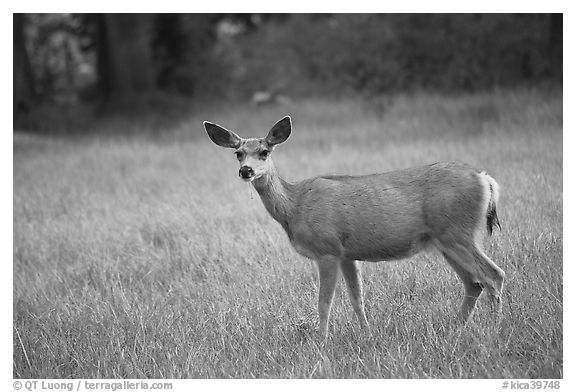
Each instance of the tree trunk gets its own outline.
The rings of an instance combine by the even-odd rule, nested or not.
[[[550,57],[551,73],[553,77],[562,80],[563,75],[563,14],[551,14],[550,17],[549,51]]]
[[[25,43],[25,39],[24,28],[25,18],[24,14],[19,14],[15,13],[13,16],[13,109],[15,113],[28,111],[35,96],[35,92],[31,67]]]
[[[113,98],[129,98],[138,93],[152,92],[155,88],[155,82],[152,58],[151,42],[152,24],[152,16],[145,14],[100,14],[97,21],[98,25],[98,68],[99,82],[104,93]]]

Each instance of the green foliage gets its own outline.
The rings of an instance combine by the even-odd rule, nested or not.
[[[394,97],[383,116],[363,101],[353,99],[331,100],[306,99],[286,107],[249,108],[224,106],[208,109],[178,126],[163,130],[164,140],[87,138],[74,140],[14,134],[13,371],[14,378],[206,378],[210,377],[261,378],[309,377],[376,378],[563,378],[562,179],[562,94],[529,91],[497,92],[449,97],[432,94]],[[245,135],[262,135],[288,110],[293,116],[295,130],[289,142],[274,152],[276,165],[289,181],[323,173],[370,173],[444,160],[461,160],[486,169],[502,184],[498,213],[504,228],[486,242],[488,255],[506,271],[503,318],[499,323],[490,317],[487,299],[481,296],[479,310],[465,327],[451,322],[462,296],[461,282],[434,251],[399,263],[363,263],[367,310],[374,336],[361,334],[342,285],[336,295],[328,343],[322,347],[314,333],[317,288],[312,263],[294,253],[281,227],[269,217],[257,195],[238,179],[235,156],[212,145],[202,128],[201,120],[214,120]],[[143,127],[142,122],[115,126]]]

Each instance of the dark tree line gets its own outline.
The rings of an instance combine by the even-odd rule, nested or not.
[[[219,97],[234,91],[250,94],[249,89],[324,84],[334,91],[345,89],[373,93],[415,89],[471,90],[552,80],[562,81],[562,63],[563,19],[561,14],[364,14],[275,15],[271,14],[14,14],[14,108],[16,112],[25,112],[39,102],[50,100],[93,100],[114,102],[131,100],[161,91],[173,94],[195,95],[200,88],[205,95],[211,88]]]
[[[293,29],[300,37],[314,38],[294,40],[289,37],[285,40],[285,45],[292,45],[305,70],[312,78],[362,91],[377,93],[398,90],[423,89],[437,89],[453,91],[470,91],[495,87],[537,83],[546,80],[562,80],[562,14],[427,14],[363,15],[353,14],[328,16],[299,17]]]
[[[121,97],[128,97],[133,94],[150,91],[155,88],[153,65],[152,60],[151,39],[153,24],[152,16],[147,14],[95,14],[94,19],[96,35],[95,39],[98,63],[97,67],[99,84],[103,93],[108,96],[114,94]]]
[[[23,110],[27,104],[35,98],[34,82],[30,63],[25,45],[24,28],[24,16],[21,14],[14,14],[13,27],[13,46],[14,50],[13,57],[13,100],[15,109]]]
[[[95,14],[54,16],[14,14],[14,104],[24,108],[36,100],[58,93],[58,79],[65,79],[67,73],[80,72],[67,66],[57,66],[61,62],[66,63],[66,57],[80,57],[81,61],[71,59],[72,68],[88,64],[93,68],[93,84],[87,88],[91,94],[107,100],[128,100],[139,94],[152,93],[160,88],[169,88],[173,78],[178,78],[179,67],[188,66],[194,68],[194,63],[205,57],[213,40],[216,17],[204,15],[148,14]],[[34,68],[46,83],[39,83],[34,74]],[[71,54],[70,46],[77,46],[76,53]],[[41,84],[44,88],[34,89],[36,84]],[[52,52],[44,57],[43,52]],[[31,61],[30,51],[35,61]],[[184,86],[181,90],[191,90]]]

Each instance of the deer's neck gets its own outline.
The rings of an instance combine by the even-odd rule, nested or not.
[[[271,168],[266,174],[252,182],[254,187],[260,196],[265,207],[272,217],[281,224],[291,240],[292,234],[290,226],[290,220],[294,206],[295,201],[295,197],[292,184],[285,181],[279,176],[277,171],[272,162],[270,162]]]

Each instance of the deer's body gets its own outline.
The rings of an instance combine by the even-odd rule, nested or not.
[[[291,125],[288,116],[276,124],[265,139],[242,139],[235,134],[211,123],[205,123],[206,130],[213,141],[221,146],[234,148],[241,163],[240,176],[252,182],[270,215],[281,224],[297,252],[318,262],[320,283],[319,308],[321,333],[326,336],[331,303],[340,270],[347,283],[352,304],[362,325],[368,328],[363,306],[362,285],[356,260],[377,261],[402,259],[419,252],[430,245],[436,246],[464,283],[465,295],[460,314],[465,320],[474,308],[476,300],[484,287],[499,306],[504,274],[481,250],[482,235],[486,227],[491,234],[493,225],[499,225],[496,210],[498,195],[498,185],[490,176],[467,165],[455,162],[441,163],[378,174],[359,176],[320,176],[292,184],[281,179],[268,155],[275,145],[284,141],[290,133]]]
[[[279,179],[263,177],[253,183],[270,215],[281,224],[296,250],[308,257],[313,258],[329,255],[352,260],[377,261],[402,259],[419,252],[433,240],[440,237],[456,224],[461,226],[460,222],[477,222],[480,215],[485,214],[488,201],[488,184],[483,183],[485,176],[466,165],[454,162],[437,164],[366,176],[321,176],[291,184]],[[474,195],[486,195],[485,206],[479,206],[475,198],[466,201],[466,195],[450,185],[456,179]],[[458,227],[460,231],[467,227]]]

